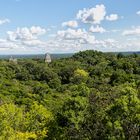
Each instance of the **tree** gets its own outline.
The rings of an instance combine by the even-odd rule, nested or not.
[[[74,71],[74,75],[71,79],[72,82],[76,84],[80,84],[81,82],[85,83],[87,81],[88,77],[88,74],[89,76],[88,72],[84,71],[86,70],[80,69],[78,69]]]
[[[0,130],[0,139],[17,140],[37,139],[41,139],[42,138],[47,137],[48,127],[49,121],[52,120],[52,116],[50,112],[45,109],[42,105],[39,105],[35,102],[30,108],[28,112],[26,111],[24,107],[18,107],[12,103],[8,104],[4,104],[0,106],[0,125],[1,123]]]

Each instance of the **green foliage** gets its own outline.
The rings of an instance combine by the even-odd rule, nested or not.
[[[116,55],[112,53],[105,53],[87,50],[89,51],[80,52],[75,54],[69,58],[57,59],[48,64],[43,63],[43,60],[37,59],[19,59],[17,64],[11,63],[5,60],[0,61],[0,140],[76,140],[103,140],[101,139],[110,140],[136,140],[140,138],[140,62],[140,56],[135,54],[126,56],[120,53]]]
[[[73,83],[78,84],[83,83],[81,82],[85,83],[87,81],[88,77],[89,74],[87,74],[89,73],[84,70],[80,69],[76,69],[74,72],[74,74],[71,80]]]
[[[42,105],[38,105],[35,101],[27,112],[24,107],[19,107],[12,103],[6,104],[2,104],[0,107],[0,129],[0,139],[13,140],[18,140],[35,139],[40,139],[47,136],[48,128],[47,124],[52,120],[52,116],[50,112],[45,109]]]

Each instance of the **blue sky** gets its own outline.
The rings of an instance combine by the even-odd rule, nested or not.
[[[93,49],[106,52],[109,51],[140,51],[140,0],[129,0],[125,1],[119,0],[115,1],[115,0],[63,0],[0,0],[0,54],[20,54],[43,53],[47,52],[54,53],[68,53],[80,51],[80,50]]]

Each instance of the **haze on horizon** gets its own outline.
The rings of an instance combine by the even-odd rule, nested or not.
[[[140,1],[138,0],[133,1],[129,0],[127,2],[120,0],[116,1],[112,0],[72,0],[68,1],[64,0],[53,0],[49,1],[45,0],[1,0],[0,3],[0,54],[36,54],[48,52],[53,53],[71,53],[83,50],[91,49],[105,52],[116,51],[140,51]]]

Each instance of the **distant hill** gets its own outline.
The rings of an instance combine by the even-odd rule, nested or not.
[[[42,59],[45,58],[45,54],[25,54],[19,55],[21,54],[17,55],[19,54],[15,55],[0,55],[0,59],[8,59],[12,56],[14,58],[22,59],[25,58],[38,58]],[[67,53],[63,54],[51,54],[52,59],[56,59],[63,58],[71,57],[73,54],[74,53]]]
[[[135,52],[109,52],[112,53],[116,53],[114,54],[122,53],[124,55],[130,55],[136,53],[134,54],[139,54],[140,56],[140,52],[139,51],[137,52],[133,51]]]
[[[22,54],[12,55],[8,54],[10,55],[0,55],[0,59],[8,59],[12,56],[14,58],[20,59],[27,58],[37,58],[44,59],[45,55],[46,54]],[[71,57],[71,56],[75,54],[73,53],[63,53],[61,54],[51,54],[52,59],[56,59],[63,58]],[[111,53],[115,54],[122,53],[124,55],[130,55],[136,53],[136,54],[140,54],[140,52],[105,52],[107,53]]]

